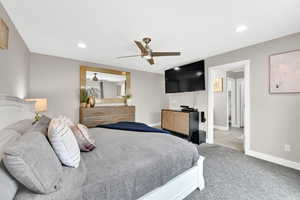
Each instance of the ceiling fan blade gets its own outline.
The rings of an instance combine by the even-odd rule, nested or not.
[[[151,59],[147,59],[147,60],[149,63],[149,64],[153,65],[154,63],[154,61],[152,57]]]
[[[150,54],[154,57],[165,56],[180,56],[181,54],[181,52],[152,52],[152,54]]]
[[[138,41],[134,41],[138,48],[141,50],[142,54],[147,54],[147,50],[143,45],[142,43]]]
[[[130,56],[125,56],[117,57],[117,59],[124,58],[134,57],[138,57],[142,55],[128,55]]]

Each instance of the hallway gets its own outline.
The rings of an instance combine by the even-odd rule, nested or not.
[[[242,128],[233,128],[233,127],[229,130],[227,131],[215,129],[214,132],[214,143],[220,145],[243,152],[244,151],[244,147],[243,142],[244,142],[243,133],[244,129]]]

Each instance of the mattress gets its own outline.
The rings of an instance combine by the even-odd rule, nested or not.
[[[159,133],[152,133],[128,131],[100,128],[92,128],[89,133],[96,139],[97,148],[90,152],[81,154],[87,169],[87,177],[82,189],[83,193],[83,198],[87,200],[130,200],[137,199],[147,193],[163,185],[173,178],[196,165],[199,155],[195,145],[183,139],[171,135]]]

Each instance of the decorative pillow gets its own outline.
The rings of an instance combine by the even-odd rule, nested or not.
[[[31,130],[35,132],[39,132],[46,136],[47,136],[49,124],[50,124],[51,120],[50,118],[44,115],[43,114],[39,121],[36,122],[33,126]]]
[[[62,116],[62,115],[57,118],[62,121],[64,124],[65,122],[65,125],[69,127],[73,127],[74,125],[74,124],[71,119],[70,119],[65,116]]]
[[[48,138],[54,150],[63,164],[67,166],[76,168],[79,166],[80,160],[80,150],[78,144],[74,135],[71,129],[66,125],[64,121],[58,118],[51,120],[48,130]]]
[[[95,140],[89,136],[88,132],[88,128],[85,126],[81,124],[78,124],[74,126],[73,125],[72,130],[78,143],[79,147],[81,151],[87,151],[85,152],[91,151],[96,147],[95,142]]]
[[[5,152],[5,156],[3,160],[5,166],[9,173],[14,177],[21,183],[30,190],[37,193],[46,194],[59,190],[61,186],[62,166],[48,142],[45,136],[38,132],[28,132],[21,137],[12,145]]]
[[[18,188],[18,184],[16,180],[12,177],[11,176],[7,171],[3,165],[2,161],[0,164],[0,192],[1,200],[13,200],[17,192]]]
[[[9,173],[4,166],[2,162],[2,157],[3,159],[5,149],[13,143],[20,137],[21,137],[20,133],[19,133],[12,129],[2,129],[4,130],[0,130],[0,199],[3,200],[10,200],[14,199],[14,195],[15,196],[18,189],[18,183]]]

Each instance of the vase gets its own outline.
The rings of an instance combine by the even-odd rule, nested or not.
[[[133,105],[132,104],[132,99],[127,99],[127,103],[125,103],[129,106]]]
[[[90,96],[88,102],[89,105],[90,103],[90,107],[95,107],[95,97],[94,96]]]

